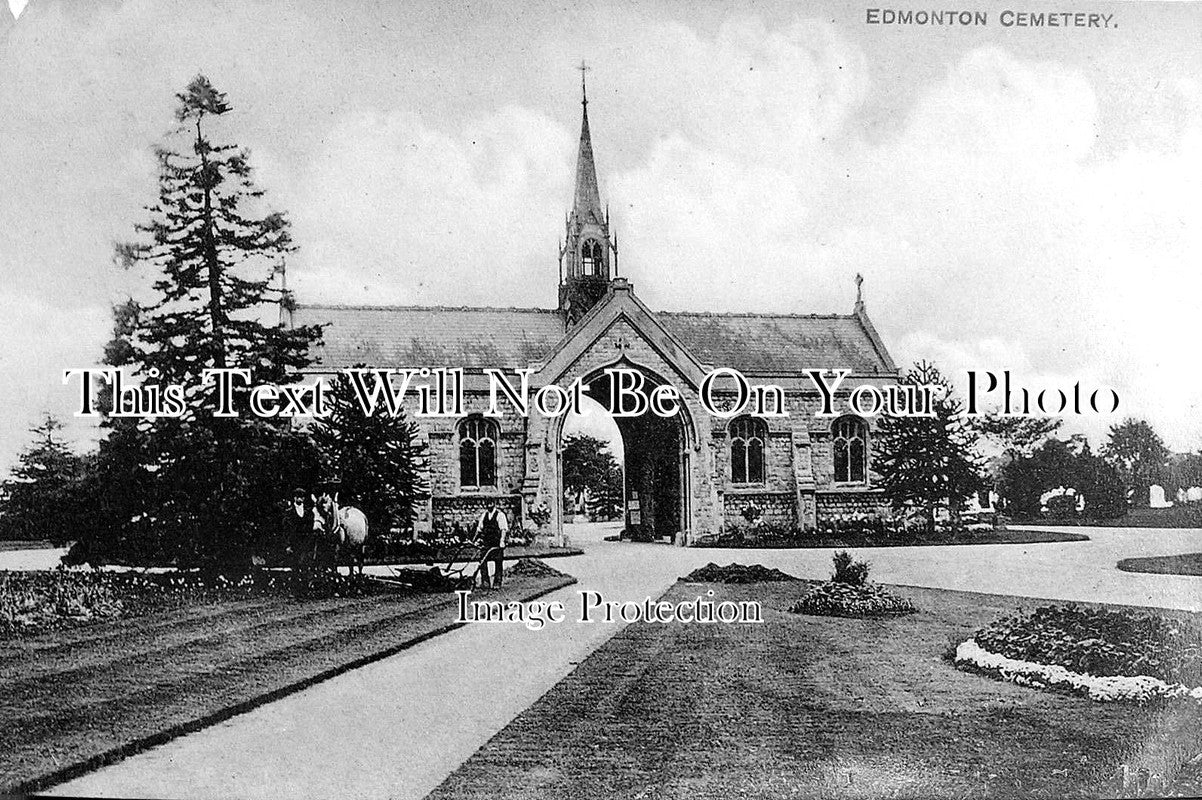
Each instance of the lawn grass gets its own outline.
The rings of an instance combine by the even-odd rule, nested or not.
[[[453,594],[397,593],[367,597],[303,600],[278,595],[195,605],[140,617],[98,623],[0,642],[0,794],[36,791],[244,711],[456,627]],[[573,582],[569,576],[556,574],[539,576],[511,575],[505,589],[490,594],[490,599],[529,599]]]
[[[1117,568],[1122,571],[1193,576],[1202,576],[1202,553],[1184,553],[1186,554],[1146,557],[1137,557],[1122,559],[1117,564]]]
[[[632,624],[591,655],[578,668],[472,756],[432,794],[432,798],[551,798],[1028,797],[1089,797],[1133,794],[1132,784],[1124,790],[1121,775],[1138,776],[1141,767],[1165,777],[1198,749],[1202,716],[1195,707],[1179,705],[1159,708],[1095,703],[1083,698],[1041,691],[957,670],[944,658],[948,650],[983,625],[1041,600],[907,587],[889,587],[918,605],[919,614],[884,620],[838,619],[787,613],[786,609],[807,587],[806,583],[727,585],[677,583],[664,597],[677,602],[713,590],[716,600],[761,600],[764,625]]]
[[[858,536],[841,535],[835,536],[817,534],[796,538],[765,540],[748,540],[742,543],[733,543],[716,541],[698,543],[697,547],[740,549],[810,549],[932,546],[1057,543],[1090,540],[1087,535],[1077,533],[1011,529],[994,529],[990,530],[968,530],[931,536],[904,537]]]

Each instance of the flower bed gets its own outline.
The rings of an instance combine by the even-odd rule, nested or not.
[[[1202,679],[1202,629],[1183,620],[1132,611],[1070,606],[1042,606],[1029,614],[1003,619],[981,629],[956,649],[955,664],[1020,683],[1084,694],[1096,700],[1130,700],[1138,702],[1187,696],[1202,699]]]
[[[295,577],[287,572],[259,571],[236,577],[196,572],[145,573],[58,569],[53,571],[0,572],[0,638],[29,634],[101,620],[140,615],[158,610],[199,603],[243,599],[266,595],[290,595],[308,598],[363,596],[393,590],[371,579],[329,573]]]
[[[776,569],[770,569],[758,564],[748,566],[739,564],[733,564],[721,566],[711,562],[695,570],[681,579],[686,582],[693,583],[708,582],[715,583],[738,584],[759,582],[796,581],[795,577]]]
[[[917,611],[915,605],[907,599],[899,597],[874,584],[866,583],[858,585],[837,581],[829,581],[813,588],[789,608],[789,612],[809,615],[857,618],[874,618],[907,615]]]
[[[1182,620],[1125,610],[1081,607],[1070,605],[1039,607],[1029,614],[1003,619],[977,631],[972,638],[985,650],[1011,658],[1035,663],[1060,666],[1078,673],[1100,676],[1124,676],[1147,675],[1169,683],[1202,684],[1202,630]]]
[[[1142,703],[1159,700],[1188,698],[1202,703],[1202,687],[1191,688],[1179,683],[1171,684],[1147,675],[1125,676],[1097,676],[1075,672],[1060,666],[1042,664],[1010,658],[985,650],[975,641],[970,639],[957,647],[955,654],[956,665],[1026,686],[1064,691],[1083,695],[1100,702],[1123,701]]]

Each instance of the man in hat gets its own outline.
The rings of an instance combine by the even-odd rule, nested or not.
[[[336,479],[319,484],[315,501],[314,560],[319,568],[336,566],[338,545],[336,534],[339,485]]]
[[[503,580],[503,571],[504,549],[507,543],[508,525],[507,515],[500,508],[499,500],[494,499],[478,520],[476,527],[476,538],[481,544],[483,550],[480,568],[481,584],[483,588],[501,588]],[[489,561],[495,563],[495,584],[490,579]]]
[[[293,493],[292,502],[284,513],[281,526],[282,544],[290,558],[291,566],[299,568],[304,566],[308,557],[312,554],[314,539],[314,525],[315,521],[313,504],[311,496],[303,487],[297,487]]]

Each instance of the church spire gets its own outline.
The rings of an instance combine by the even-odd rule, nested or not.
[[[604,296],[609,287],[612,247],[608,216],[601,202],[589,126],[586,75],[589,68],[583,61],[578,68],[581,72],[582,106],[582,119],[572,211],[567,217],[564,243],[559,253],[561,274],[560,293],[560,309],[573,324]]]
[[[578,68],[581,72],[582,106],[582,124],[578,152],[573,212],[583,221],[601,224],[604,220],[600,198],[588,119],[586,73],[590,69],[583,61]]]

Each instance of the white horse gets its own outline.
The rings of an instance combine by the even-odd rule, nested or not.
[[[333,538],[336,547],[335,566],[340,563],[342,554],[348,554],[348,565],[353,575],[356,561],[359,574],[362,576],[365,558],[365,546],[368,535],[368,521],[363,512],[352,506],[339,506],[336,497],[328,493],[322,495],[316,503],[315,510],[316,527],[327,536]]]

